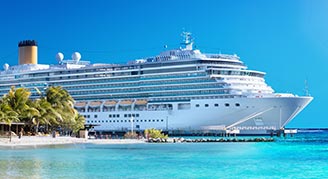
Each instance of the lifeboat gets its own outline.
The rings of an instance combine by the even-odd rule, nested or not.
[[[87,102],[77,102],[73,105],[77,108],[84,108],[87,104]]]
[[[120,106],[128,106],[132,105],[133,101],[134,100],[123,100],[121,101],[120,102]]]
[[[148,101],[144,99],[139,99],[135,101],[135,105],[147,105]]]
[[[101,101],[93,101],[89,102],[89,107],[100,107],[102,103]]]
[[[104,102],[104,106],[108,107],[113,106],[115,106],[117,103],[118,102],[113,100],[109,100]]]

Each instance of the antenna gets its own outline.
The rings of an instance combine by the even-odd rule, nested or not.
[[[188,50],[192,50],[193,40],[193,39],[190,32],[183,31],[181,35],[183,38],[183,43],[182,41],[181,45],[185,45],[185,49]]]

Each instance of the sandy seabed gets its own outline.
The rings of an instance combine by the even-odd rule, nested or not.
[[[145,140],[141,139],[88,139],[83,138],[65,137],[58,137],[54,138],[49,136],[24,136],[21,138],[13,137],[11,141],[7,138],[0,138],[0,147],[3,148],[27,147],[32,146],[30,147],[45,146],[52,145],[71,144],[89,144],[87,143],[94,144],[130,144],[145,143]]]

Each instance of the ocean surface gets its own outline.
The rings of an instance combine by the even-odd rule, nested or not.
[[[328,132],[319,132],[299,133],[294,137],[276,138],[276,142],[260,143],[184,143],[162,144],[137,144],[115,145],[101,145],[89,144],[67,145],[27,149],[16,149],[12,150],[4,149],[0,149],[0,178],[77,178],[81,179],[88,178],[154,178],[158,179],[179,178],[269,178],[328,178]]]

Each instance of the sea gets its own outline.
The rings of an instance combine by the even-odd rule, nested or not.
[[[240,179],[247,178],[289,178],[293,179],[304,178],[328,178],[328,131],[322,130],[311,131],[313,130],[299,133],[292,137],[275,137],[275,142],[252,142],[248,143],[244,142],[230,143],[166,143],[156,144],[152,143],[140,144],[124,144],[110,145],[88,144],[63,145],[33,148],[0,149],[0,178],[76,178],[80,179],[89,178],[126,178],[131,179],[135,178],[156,179],[184,178],[188,179],[197,178],[211,178],[215,179],[224,178],[236,178]]]

